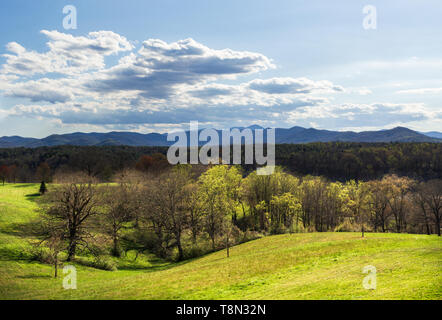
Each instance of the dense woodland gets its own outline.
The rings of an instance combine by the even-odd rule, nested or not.
[[[442,143],[312,143],[310,144],[296,144],[276,145],[276,163],[295,175],[315,175],[338,181],[379,179],[386,174],[395,174],[420,179],[442,179]],[[143,155],[166,154],[168,147],[138,147],[116,146],[90,147],[59,146],[55,147],[0,149],[0,181],[4,180],[20,182],[40,182],[41,178],[40,166],[47,166],[52,174],[60,172],[83,172],[102,181],[109,181],[116,172],[129,168],[135,168]],[[255,169],[253,165],[245,165],[243,168],[245,175]]]

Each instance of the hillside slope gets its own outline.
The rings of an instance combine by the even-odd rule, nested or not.
[[[122,145],[133,146],[170,146],[175,142],[167,141],[167,134],[152,133],[144,134],[130,132],[86,133],[77,132],[76,133],[57,135],[52,135],[42,139],[14,137],[0,137],[0,148],[25,147],[34,148],[44,146],[54,146],[65,145],[88,146]],[[348,131],[343,132],[339,131],[321,130],[310,128],[308,129],[296,126],[291,128],[275,128],[275,139],[277,144],[283,144],[319,142],[334,142],[338,141],[347,142],[441,142],[442,140],[435,137],[431,137],[404,127],[399,127],[388,130],[356,132]],[[254,125],[247,128],[254,130],[264,128]],[[218,133],[221,138],[222,134],[219,129]],[[199,141],[201,145],[207,143]],[[245,128],[237,128],[241,130]],[[189,138],[189,132],[187,134]]]
[[[52,271],[49,265],[28,261],[26,254],[28,247],[26,234],[21,233],[19,225],[35,217],[33,196],[39,185],[0,185],[0,299],[442,299],[442,243],[437,236],[398,234],[367,234],[363,240],[358,233],[314,233],[271,236],[239,245],[231,249],[231,256],[227,259],[224,251],[215,252],[204,257],[177,264],[148,260],[135,264],[132,256],[119,260],[119,271],[103,271],[76,264],[78,273],[77,290],[63,290],[61,277],[56,280],[50,276]],[[362,280],[366,275],[362,273],[363,266],[372,265],[377,268],[377,290],[367,290],[362,287]]]

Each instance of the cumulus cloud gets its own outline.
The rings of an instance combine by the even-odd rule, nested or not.
[[[343,92],[343,87],[335,85],[329,81],[315,81],[305,78],[285,78],[275,78],[263,80],[261,79],[252,80],[248,85],[249,88],[257,91],[261,91],[270,94],[305,94],[317,92]]]
[[[55,73],[68,74],[74,74],[93,69],[99,69],[104,67],[104,57],[124,51],[132,50],[133,46],[129,43],[127,39],[111,31],[105,31],[91,32],[85,37],[81,36],[77,37],[55,31],[42,30],[41,33],[45,35],[49,38],[47,44],[49,51],[42,53],[27,50],[22,46],[15,42],[8,43],[6,48],[10,53],[2,55],[6,58],[6,62],[2,67],[0,73],[7,74],[12,74],[24,76],[31,76],[35,74]]]
[[[66,124],[90,124],[99,125],[122,124],[128,125],[133,124],[176,124],[187,123],[191,121],[227,123],[234,121],[245,120],[253,121],[263,119],[284,120],[289,112],[298,108],[317,105],[324,102],[321,98],[305,98],[294,99],[287,104],[275,104],[263,105],[247,103],[243,104],[238,103],[229,105],[224,103],[214,104],[190,103],[180,107],[160,104],[152,105],[140,103],[136,106],[124,105],[110,101],[103,103],[94,102],[90,103],[60,103],[45,106],[37,105],[18,105],[11,109],[10,115],[18,117],[49,118],[59,119]]]
[[[266,70],[274,67],[269,58],[261,54],[257,53],[227,49],[219,50],[211,49],[190,38],[169,44],[156,38],[145,41],[137,53],[123,58],[118,65],[110,69],[85,85],[90,89],[104,92],[136,90],[146,97],[165,99],[173,95],[179,85],[190,85],[227,78],[233,79],[240,75],[248,74]]]
[[[68,84],[63,81],[45,78],[36,81],[35,80],[10,84],[3,86],[4,96],[16,98],[26,98],[33,102],[37,102],[44,101],[52,103],[63,102],[69,101],[73,99],[73,94]]]

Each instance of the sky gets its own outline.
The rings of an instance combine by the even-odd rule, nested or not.
[[[119,1],[115,0],[2,0],[0,6],[0,136],[21,136],[41,138],[53,134],[84,132],[130,131],[143,133],[172,131],[189,128],[189,121],[198,121],[201,127],[223,128],[256,124],[268,127],[286,127],[299,126],[333,130],[377,130],[403,126],[420,131],[442,131],[442,2],[438,0],[222,0],[164,0],[160,1],[132,0]]]

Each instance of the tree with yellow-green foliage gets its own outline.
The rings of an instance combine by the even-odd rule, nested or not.
[[[281,233],[288,229],[292,234],[293,230],[293,227],[298,228],[298,222],[299,216],[301,209],[301,204],[299,200],[291,193],[287,192],[281,195],[274,195],[270,203],[270,210],[271,232],[274,233]]]
[[[204,228],[211,240],[212,244],[212,249],[215,249],[215,242],[216,238],[221,232],[225,219],[231,218],[235,211],[240,191],[240,186],[242,177],[238,168],[234,166],[220,165],[214,165],[201,175],[198,180],[203,212],[203,221]]]
[[[360,225],[362,236],[364,238],[365,227],[368,222],[368,218],[371,210],[369,203],[370,191],[368,184],[364,183],[365,182],[351,180],[345,184],[345,189],[347,198],[346,205],[346,210],[349,215],[349,218],[357,224]]]

